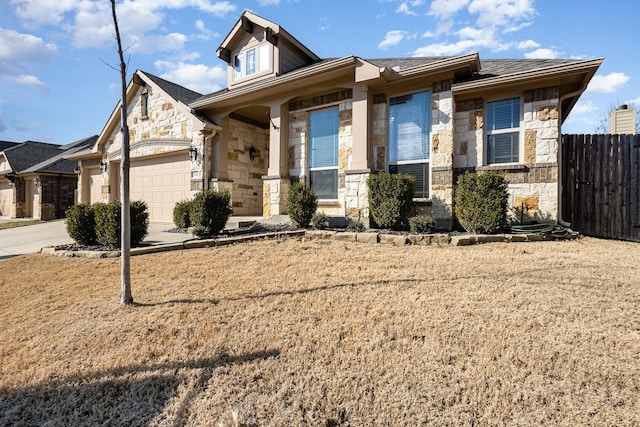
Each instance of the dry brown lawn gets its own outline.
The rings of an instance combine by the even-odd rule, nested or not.
[[[525,425],[640,425],[640,244],[585,238],[577,241],[477,245],[472,247],[398,247],[327,241],[269,241],[215,248],[132,257],[133,308],[119,309],[119,260],[70,259],[35,255],[0,260],[0,425],[210,425],[214,426]]]

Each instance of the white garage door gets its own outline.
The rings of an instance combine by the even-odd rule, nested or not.
[[[173,156],[148,159],[136,161],[132,159],[130,171],[130,200],[144,200],[148,205],[150,221],[161,222],[173,222],[173,210],[176,202],[190,198],[190,162],[187,154]]]
[[[103,201],[102,196],[102,171],[98,168],[92,168],[88,169],[88,173],[89,199],[89,203],[93,204]]]
[[[6,183],[0,183],[0,216],[13,216],[13,189],[7,181]]]

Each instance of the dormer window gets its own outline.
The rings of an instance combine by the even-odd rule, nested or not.
[[[265,43],[260,45],[244,50],[235,55],[233,60],[234,74],[234,80],[237,80],[271,70],[271,51],[269,43]]]

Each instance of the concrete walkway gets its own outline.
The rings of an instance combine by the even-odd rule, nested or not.
[[[34,225],[17,227],[0,231],[0,260],[19,255],[40,252],[43,247],[62,245],[74,243],[67,233],[64,220],[55,220]],[[174,223],[166,223],[150,222],[148,230],[149,234],[144,240],[143,244],[152,246],[183,242],[194,238],[191,234],[167,232],[175,227]],[[224,229],[233,229],[253,223],[262,221],[263,217],[231,217]],[[1,222],[17,221],[4,218]]]

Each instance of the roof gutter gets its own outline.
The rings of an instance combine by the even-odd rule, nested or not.
[[[563,64],[525,72],[515,73],[505,75],[491,78],[480,79],[476,81],[455,84],[452,88],[452,92],[457,95],[482,89],[493,86],[501,86],[509,84],[514,84],[533,79],[539,79],[549,77],[559,76],[572,73],[583,72],[589,68],[597,69],[605,58],[598,58],[596,59],[568,64]]]

